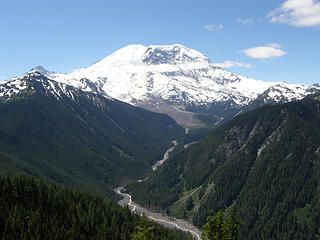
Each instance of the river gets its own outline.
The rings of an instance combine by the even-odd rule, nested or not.
[[[170,228],[173,228],[188,232],[197,240],[201,240],[200,235],[201,237],[201,231],[189,222],[182,219],[176,219],[168,216],[164,214],[151,211],[145,208],[140,206],[132,201],[132,197],[130,194],[122,192],[125,187],[121,186],[113,190],[124,198],[117,203],[121,206],[128,206],[131,211],[138,214],[142,215],[143,214],[153,221]],[[153,171],[154,171],[165,162],[168,158],[171,151],[177,146],[177,142],[175,140],[171,142],[175,145],[169,148],[164,155],[162,160],[159,160],[156,164],[152,166]],[[140,182],[146,180],[147,178],[137,181]]]
[[[167,159],[168,161],[169,156],[169,153],[173,151],[173,150],[177,145],[177,141],[175,140],[172,141],[173,145],[173,146],[168,149],[167,150],[165,153],[163,157],[164,158],[158,161],[152,166],[152,170],[154,171],[158,169],[157,168],[163,164]]]
[[[151,211],[147,209],[140,206],[132,201],[132,198],[130,194],[124,193],[122,191],[124,187],[119,187],[115,189],[115,192],[123,197],[123,199],[117,202],[121,206],[128,206],[131,211],[138,214],[142,215],[143,214],[153,221],[170,228],[174,228],[187,232],[191,233],[194,238],[195,239],[200,240],[201,233],[199,229],[194,226],[190,223],[182,219],[178,219],[172,218],[164,214]]]

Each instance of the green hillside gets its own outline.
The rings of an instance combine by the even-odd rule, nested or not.
[[[70,185],[75,185],[94,192],[99,192],[109,196],[113,194],[113,185],[141,177],[151,170],[151,165],[161,158],[166,149],[170,146],[173,139],[180,140],[184,135],[184,129],[177,124],[174,120],[163,114],[152,113],[115,100],[110,100],[95,94],[83,92],[77,89],[66,86],[69,96],[60,90],[58,97],[47,90],[50,83],[44,76],[27,76],[28,88],[17,95],[13,95],[9,100],[0,99],[0,174],[12,174],[18,172],[24,172],[47,180]],[[52,81],[51,84],[56,84],[55,88],[59,90],[58,84]]]
[[[220,209],[233,206],[238,217],[245,223],[241,225],[241,233],[242,239],[316,239],[320,228],[320,103],[315,96],[300,101],[279,105],[264,107],[241,115],[214,131],[204,140],[174,155],[145,182],[132,184],[128,187],[137,202],[149,207],[166,209],[170,214],[181,217],[192,218],[193,223],[199,226],[203,225],[211,209],[216,212]]]

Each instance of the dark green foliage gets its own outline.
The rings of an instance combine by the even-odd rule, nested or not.
[[[189,129],[188,133],[185,137],[184,140],[184,144],[186,144],[196,142],[203,139],[209,135],[212,131],[215,128],[213,127],[202,127],[204,128],[199,128]]]
[[[71,240],[110,239],[187,239],[186,234],[167,229],[155,223],[149,222],[146,218],[133,214],[126,208],[122,208],[111,201],[107,201],[101,196],[89,194],[85,192],[74,190],[53,185],[46,185],[42,181],[30,176],[23,175],[11,177],[0,177],[0,239],[6,240],[43,239],[51,240],[66,239]],[[138,234],[140,230],[148,238],[133,238]]]
[[[193,209],[194,205],[192,197],[189,197],[186,202],[186,209],[189,211]]]
[[[202,236],[200,237],[204,240],[235,240],[239,239],[239,234],[240,224],[243,224],[242,223],[239,218],[235,215],[234,210],[233,208],[229,210],[219,210],[216,214],[212,216],[208,216],[205,224],[203,227]]]
[[[74,88],[70,88],[73,99],[62,93],[59,99],[51,93],[47,93],[38,81],[29,80],[29,87],[34,86],[35,92],[28,89],[7,101],[0,102],[0,174],[11,174],[17,172],[25,172],[51,181],[73,185],[111,196],[113,194],[112,185],[141,177],[151,170],[151,165],[161,158],[166,149],[170,146],[173,139],[179,140],[184,134],[184,129],[178,125],[170,118],[165,115],[146,111],[115,100],[109,100],[97,95],[80,91]],[[46,79],[42,76],[39,80],[46,83]]]
[[[315,239],[320,223],[320,103],[313,97],[309,97],[304,100],[281,105],[268,106],[240,115],[225,125],[215,130],[204,140],[174,155],[145,182],[132,184],[129,188],[135,200],[151,207],[167,208],[177,201],[183,192],[200,187],[199,194],[199,200],[193,216],[193,223],[199,226],[204,224],[210,210],[217,211],[234,204],[238,216],[245,222],[241,227],[241,236],[245,239]]]

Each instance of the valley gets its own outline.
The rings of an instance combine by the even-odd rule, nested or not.
[[[121,186],[114,189],[115,192],[123,198],[117,202],[119,205],[124,207],[128,206],[131,211],[140,215],[144,215],[152,221],[156,222],[167,227],[181,230],[182,231],[187,232],[194,236],[195,240],[200,240],[201,233],[199,229],[198,229],[190,223],[182,219],[178,219],[170,217],[163,213],[154,212],[146,208],[140,206],[132,201],[132,196],[124,191],[125,187]],[[168,149],[165,153],[162,159],[158,161],[155,165],[152,166],[152,170],[155,171],[169,158],[169,153],[173,151],[173,149],[177,146],[177,142],[174,140],[172,140],[173,146]],[[148,178],[143,180],[139,180],[136,182],[142,182],[148,179]]]
[[[160,167],[167,159],[168,161],[169,155],[174,149],[178,144],[176,140],[173,140],[172,142],[173,146],[168,149],[167,150],[164,155],[162,159],[158,161],[152,166],[152,170],[155,171],[156,171],[158,167]]]
[[[171,144],[172,139],[181,140],[185,134],[185,130],[172,119],[163,114],[149,112],[140,108],[134,107],[125,103],[88,92],[84,92],[76,88],[55,82],[40,74],[32,73],[5,84],[6,88],[14,89],[16,85],[22,89],[18,94],[0,98],[0,173],[5,174],[10,174],[18,172],[25,172],[55,182],[75,186],[110,197],[114,197],[113,186],[118,183],[125,183],[131,179],[135,180],[151,171],[151,167],[163,154]],[[5,98],[10,96],[10,102]]]
[[[135,202],[144,207],[166,212],[172,216],[188,218],[192,218],[193,224],[199,227],[203,226],[210,211],[216,212],[221,209],[234,207],[236,215],[245,223],[241,226],[240,236],[244,239],[313,239],[318,232],[320,207],[318,199],[320,195],[319,169],[320,157],[319,153],[320,137],[319,95],[312,95],[302,100],[289,103],[263,107],[240,115],[221,127],[215,130],[205,139],[171,156],[158,170],[154,172],[143,182],[129,184],[127,188]]]
[[[126,193],[123,192],[124,188],[123,187],[119,187],[113,190],[118,194],[124,198],[118,202],[119,205],[124,207],[128,206],[131,211],[137,214],[146,216],[148,218],[152,221],[156,222],[166,227],[180,230],[192,234],[195,240],[200,240],[201,232],[201,231],[190,223],[185,220],[167,216],[166,214],[154,212],[138,205],[138,204],[132,201],[132,198],[130,194]]]
[[[5,1],[0,1],[0,214],[0,240],[320,240],[320,0],[226,1],[141,0],[105,1],[101,0],[81,1],[72,0],[62,1]]]
[[[2,175],[24,174],[33,175],[47,182],[77,188],[112,199],[122,206],[129,206],[131,211],[146,215],[151,220],[166,226],[188,232],[198,239],[201,233],[199,229],[206,223],[207,217],[217,213],[229,214],[233,213],[243,221],[239,235],[245,239],[312,239],[320,232],[317,228],[320,224],[319,185],[319,150],[320,146],[319,85],[310,86],[280,82],[265,82],[233,74],[214,65],[209,59],[199,52],[178,44],[162,46],[130,45],[88,67],[66,74],[48,71],[39,66],[25,74],[0,83],[0,171]],[[144,219],[136,229],[131,229],[131,234],[144,235],[152,228],[145,227]],[[159,236],[166,230],[160,230]]]

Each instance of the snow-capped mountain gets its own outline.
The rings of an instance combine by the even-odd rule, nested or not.
[[[26,89],[27,87],[28,86],[26,81],[19,78],[16,78],[12,79],[2,83],[0,83],[0,98],[4,100],[10,99],[9,98],[13,95],[18,93],[21,91]]]
[[[320,89],[319,87],[311,86],[306,86],[294,84],[280,83],[279,84],[269,87],[268,89],[258,96],[258,98],[263,99],[264,103],[269,103],[274,102],[278,103],[292,101],[292,100],[301,99],[305,97],[306,95],[311,94],[316,92]]]
[[[49,94],[55,96],[58,100],[63,95],[68,95],[73,94],[67,89],[71,87],[70,86],[54,81],[46,77],[33,69],[31,72],[26,74],[19,77],[13,78],[5,82],[0,84],[0,96],[2,101],[9,99],[13,95],[25,92],[32,93],[40,90],[42,93]]]
[[[89,90],[89,87],[79,82],[82,79],[88,79],[109,95],[117,99],[133,104],[149,102],[154,99],[166,101],[180,105],[188,104],[197,105],[203,105],[218,101],[225,102],[231,99],[238,105],[244,105],[251,101],[268,88],[277,83],[268,83],[235,75],[218,67],[201,53],[181,45],[176,44],[171,46],[158,46],[152,45],[147,47],[142,45],[130,45],[119,50],[111,55],[87,68],[77,70],[69,74],[53,74],[56,80]]]
[[[51,79],[45,76],[36,69],[34,69],[28,73],[18,77],[9,80],[0,84],[0,102],[6,101],[11,98],[12,95],[31,94],[37,92],[49,96],[56,98],[58,100],[63,100],[67,99],[74,100],[76,96],[87,94],[87,97],[93,98],[88,93],[84,92],[79,89],[74,87]],[[104,97],[110,100],[113,99],[104,93]],[[47,72],[44,68],[43,71]]]
[[[244,107],[249,105],[258,98],[263,96],[263,102],[285,102],[302,98],[308,94],[320,90],[318,86],[307,86],[290,84],[282,82],[265,82],[233,74],[218,67],[205,56],[199,52],[181,45],[177,44],[164,46],[154,45],[149,46],[137,45],[130,45],[123,48],[87,68],[80,69],[68,74],[57,73],[47,71],[42,67],[38,67],[32,70],[41,73],[58,82],[73,86],[82,90],[112,97],[119,100],[154,111],[167,113],[181,123],[188,126],[199,125],[199,119],[195,118],[195,113],[215,115],[216,121],[221,123],[221,119],[235,115]]]
[[[50,77],[54,77],[55,74],[57,74],[57,72],[54,72],[46,70],[43,66],[36,66],[38,67],[33,68],[28,72],[30,73],[34,73],[32,72],[37,73],[35,72],[39,73],[43,74],[42,75]]]

